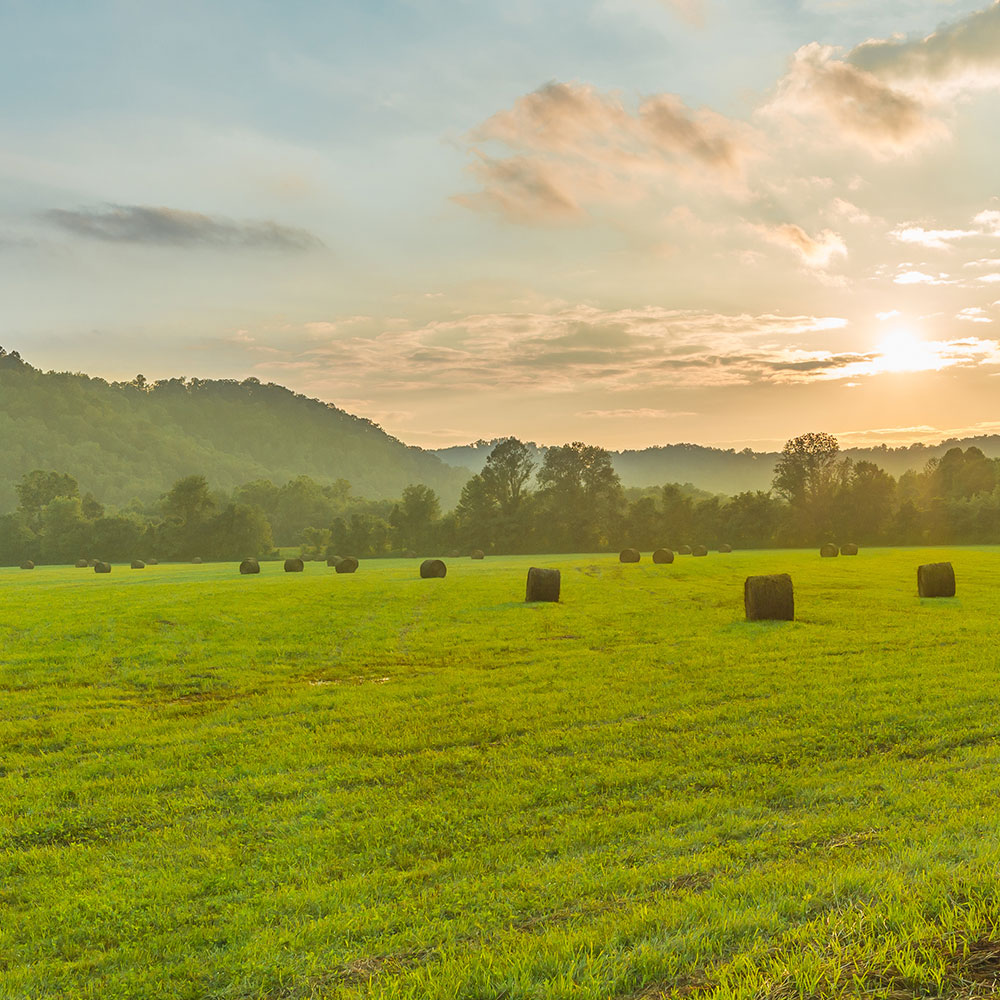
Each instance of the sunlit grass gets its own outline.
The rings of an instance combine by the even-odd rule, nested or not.
[[[353,577],[312,562],[298,575],[266,562],[259,577],[239,577],[235,565],[115,567],[110,577],[73,569],[0,570],[0,997],[277,997],[520,998],[690,995],[756,997],[954,995],[997,971],[998,873],[1000,549],[864,551],[859,557],[821,560],[816,552],[759,552],[623,566],[611,555],[449,561],[445,580],[418,580],[417,561],[365,561]],[[789,571],[796,583],[795,623],[744,623],[741,582],[749,574]],[[956,565],[958,597],[934,602],[916,597],[916,565],[948,558]],[[530,564],[563,569],[560,605],[521,604]]]

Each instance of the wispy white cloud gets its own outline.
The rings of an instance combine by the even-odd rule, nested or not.
[[[943,273],[936,275],[930,274],[916,270],[908,270],[897,274],[893,280],[895,284],[902,285],[914,285],[918,284],[933,285],[943,285],[950,284],[951,280],[948,275]]]

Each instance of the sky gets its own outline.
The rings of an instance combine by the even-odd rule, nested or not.
[[[273,380],[371,419],[405,442],[432,448],[511,435],[549,445],[580,440],[616,449],[682,442],[768,449],[809,430],[835,433],[844,445],[929,441],[1000,430],[1000,3],[917,0],[478,0],[174,0],[0,0],[0,334],[0,345],[42,369],[81,371],[111,379],[189,377]]]

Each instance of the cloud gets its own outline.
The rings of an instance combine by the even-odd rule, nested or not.
[[[699,416],[694,411],[671,411],[649,408],[639,408],[637,409],[596,409],[580,411],[574,415],[581,418],[620,419],[667,419]]]
[[[813,42],[798,49],[767,110],[771,114],[815,119],[835,127],[835,138],[850,139],[878,158],[888,158],[949,136],[948,119],[956,98],[978,91],[1000,88],[1000,0],[989,7],[956,21],[923,38],[870,39],[848,52]]]
[[[552,82],[514,102],[513,106],[490,117],[468,136],[473,161],[469,169],[481,186],[477,193],[457,196],[455,200],[469,208],[494,211],[511,221],[544,223],[581,217],[592,204],[636,202],[665,183],[703,184],[707,180],[733,194],[743,189],[745,164],[754,153],[751,129],[704,108],[693,112],[675,95],[663,93],[647,97],[630,110],[619,96],[584,84]],[[483,146],[500,148],[503,153],[493,154]]]
[[[847,257],[847,249],[840,235],[829,230],[823,230],[814,238],[797,225],[787,223],[774,226],[756,225],[751,227],[768,241],[774,244],[796,252],[808,267],[823,269],[829,267],[834,257]]]
[[[952,283],[948,275],[943,273],[936,276],[915,270],[908,270],[897,275],[893,280],[895,284],[904,285],[924,284],[929,285],[944,285]]]
[[[72,235],[112,243],[132,243],[165,246],[196,246],[299,251],[323,246],[319,238],[305,230],[281,225],[272,221],[241,222],[163,207],[128,205],[110,205],[99,210],[49,210],[44,216],[48,221]]]
[[[955,319],[979,323],[991,323],[994,321],[985,314],[985,310],[979,307],[968,307],[960,310]]]
[[[661,0],[662,3],[676,14],[683,20],[694,26],[700,27],[704,25],[707,5],[705,0]]]

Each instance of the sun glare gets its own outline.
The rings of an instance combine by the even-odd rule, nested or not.
[[[879,370],[885,372],[912,372],[938,368],[939,360],[931,344],[925,342],[908,330],[896,330],[881,341],[877,347],[877,357],[874,362]]]

